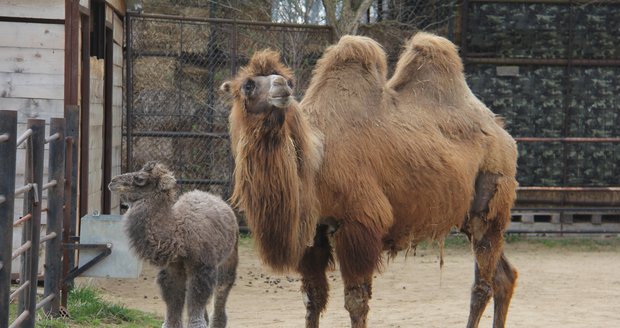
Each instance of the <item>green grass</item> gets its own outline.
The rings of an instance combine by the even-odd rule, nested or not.
[[[151,314],[145,313],[137,310],[129,309],[121,305],[113,304],[104,300],[98,292],[91,288],[83,287],[72,289],[72,291],[69,295],[68,304],[69,317],[55,318],[49,318],[41,311],[37,312],[37,318],[36,327],[54,328],[75,327],[125,327],[129,328],[148,327],[161,327],[162,320]],[[16,305],[11,305],[12,321],[15,317],[15,309]]]

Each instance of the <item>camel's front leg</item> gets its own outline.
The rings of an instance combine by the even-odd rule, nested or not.
[[[172,264],[160,271],[158,275],[157,281],[160,287],[162,298],[166,304],[166,316],[162,328],[182,328],[182,313],[184,305],[186,290],[186,272],[182,265],[177,263],[178,264]]]
[[[350,314],[351,324],[352,328],[367,328],[367,316],[369,311],[369,307],[368,303],[371,298],[372,286],[372,275],[370,275],[362,280],[354,281],[348,281],[345,278],[345,307]]]
[[[319,328],[319,319],[321,312],[325,309],[328,299],[329,287],[326,275],[326,271],[331,262],[333,262],[330,243],[327,235],[328,229],[328,225],[318,225],[313,246],[308,248],[305,252],[298,269],[302,277],[302,286],[303,300],[306,307],[306,328]]]
[[[347,222],[340,226],[335,236],[336,253],[340,264],[340,268],[345,287],[345,307],[350,314],[351,324],[351,328],[367,328],[367,317],[369,310],[369,301],[372,295],[372,277],[380,259],[382,247],[381,234],[375,232],[358,222]]]
[[[213,292],[216,279],[216,269],[213,267],[205,265],[196,265],[188,270],[187,299],[188,328],[207,328],[207,323],[205,317],[205,311],[206,305]]]

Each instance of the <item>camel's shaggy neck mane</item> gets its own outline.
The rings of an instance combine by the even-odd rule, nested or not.
[[[273,72],[283,75],[288,72],[279,62],[279,56],[273,52],[263,52],[256,55],[233,85],[232,89],[234,101],[230,119],[232,146],[236,163],[234,175],[236,183],[232,197],[233,203],[243,209],[264,261],[277,271],[285,271],[296,267],[306,246],[311,243],[319,214],[318,203],[315,193],[314,178],[320,162],[322,147],[320,140],[308,124],[295,101],[286,109],[275,108],[263,113],[249,113],[242,95],[239,91],[241,81],[247,79],[246,74],[264,75]],[[262,247],[265,245],[280,245],[277,247]]]

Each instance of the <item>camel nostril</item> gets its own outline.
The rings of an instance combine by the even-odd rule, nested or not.
[[[281,76],[276,76],[273,80],[273,82],[272,82],[274,86],[287,86],[287,81]]]

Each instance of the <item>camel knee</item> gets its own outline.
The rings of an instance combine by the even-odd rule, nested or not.
[[[490,299],[493,295],[493,288],[489,283],[481,281],[477,283],[472,287],[471,298],[471,307],[477,309],[484,308]]]

